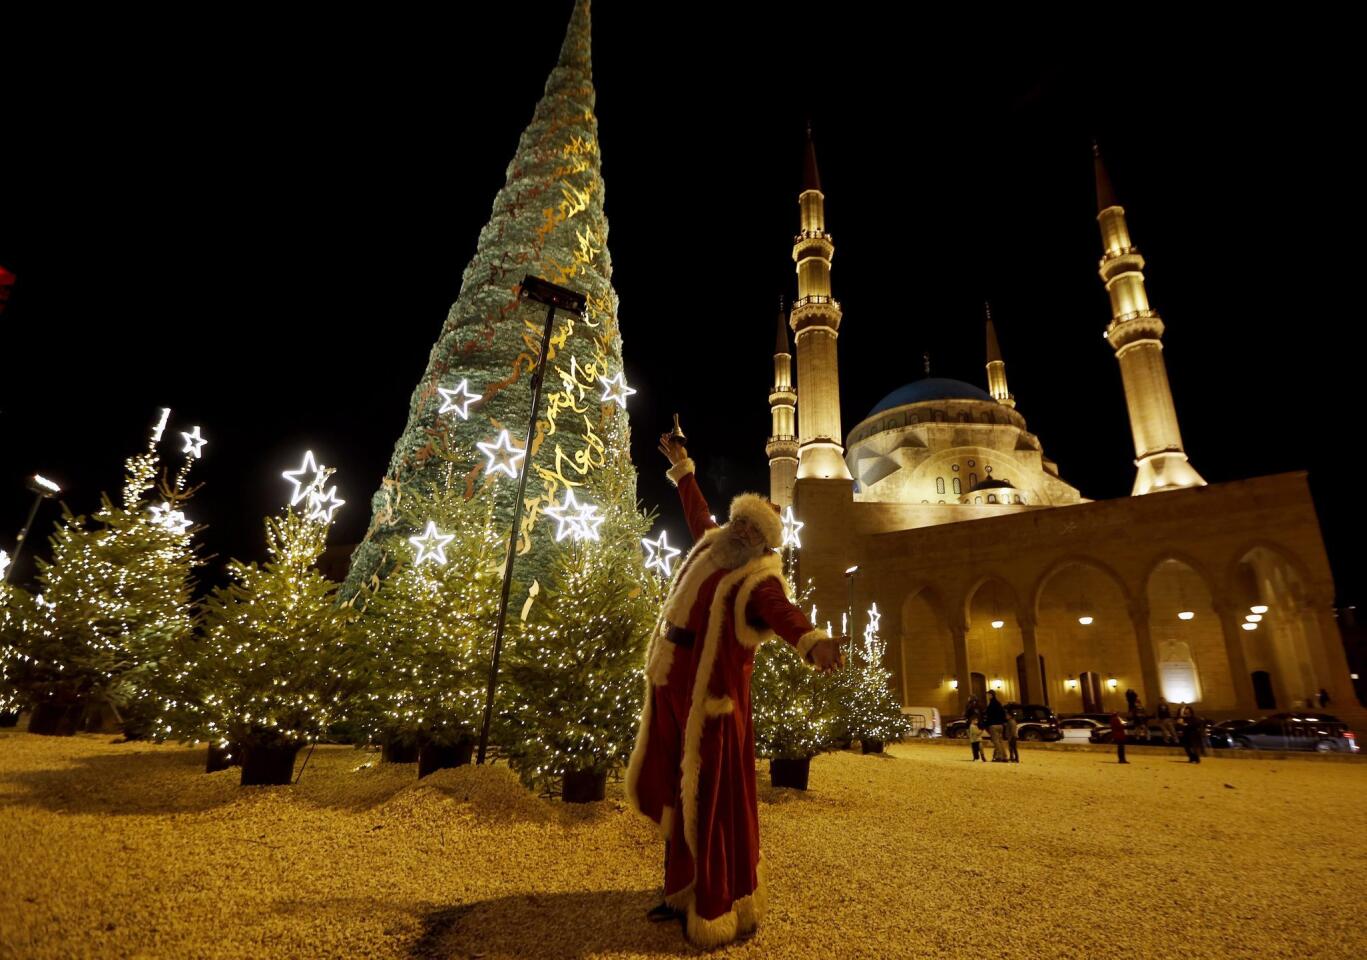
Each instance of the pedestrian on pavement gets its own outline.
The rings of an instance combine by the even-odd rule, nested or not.
[[[1008,713],[1005,726],[1005,730],[1009,751],[1010,762],[1019,763],[1018,746],[1018,722],[1014,715]]]
[[[1329,694],[1325,688],[1321,688],[1318,695],[1318,701],[1321,709],[1325,708],[1330,704],[1331,699]]]
[[[1173,744],[1177,742],[1176,730],[1170,706],[1164,697],[1159,697],[1156,707],[1156,717],[1160,723],[1164,744]]]
[[[1110,719],[1112,738],[1117,747],[1118,764],[1127,764],[1125,753],[1126,738],[1125,723],[1117,712],[1112,712]]]
[[[982,752],[981,743],[983,736],[983,731],[980,719],[975,718],[969,721],[967,729],[972,755],[972,761],[987,760]]]
[[[1200,763],[1201,747],[1204,724],[1196,715],[1194,709],[1188,704],[1183,703],[1179,711],[1179,722],[1181,727],[1182,743],[1188,758],[1189,763]]]
[[[989,699],[984,714],[984,721],[991,736],[993,745],[993,762],[1008,762],[1008,757],[1004,742],[1004,729],[1007,716],[1005,709],[997,697],[996,690],[989,690],[988,695]]]

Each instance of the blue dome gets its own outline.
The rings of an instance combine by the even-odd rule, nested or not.
[[[967,382],[944,378],[925,378],[905,385],[887,395],[869,411],[867,417],[871,417],[884,411],[900,406],[934,400],[953,399],[972,400],[994,402],[992,397],[985,391]]]

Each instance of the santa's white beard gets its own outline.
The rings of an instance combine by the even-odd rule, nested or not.
[[[723,526],[709,549],[714,560],[721,567],[727,569],[735,569],[761,556],[766,550],[763,544],[752,544],[738,535],[731,525],[727,524]]]

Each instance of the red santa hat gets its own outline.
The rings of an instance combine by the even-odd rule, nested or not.
[[[757,494],[751,493],[742,493],[733,499],[730,506],[729,519],[733,520],[739,517],[744,517],[763,535],[769,548],[777,549],[781,544],[783,527],[778,506]]]

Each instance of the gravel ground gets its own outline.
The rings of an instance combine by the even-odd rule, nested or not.
[[[240,789],[236,769],[205,776],[202,749],[110,743],[108,737],[47,738],[0,730],[0,957],[337,958],[636,958],[692,955],[675,925],[649,926],[641,914],[657,900],[661,847],[611,784],[607,802],[576,808],[531,797],[502,767],[443,771],[417,784],[414,766],[380,765],[376,756],[343,747],[319,747],[297,787]],[[1023,764],[971,764],[963,750],[908,743],[881,757],[842,752],[815,760],[808,794],[762,789],[761,823],[772,891],[770,913],[755,939],[718,953],[730,957],[1229,958],[1340,958],[1367,954],[1360,912],[1367,887],[1367,764],[1320,764],[1314,759],[1187,765],[1181,758],[1134,755],[1124,768],[1109,755],[1022,750]]]

